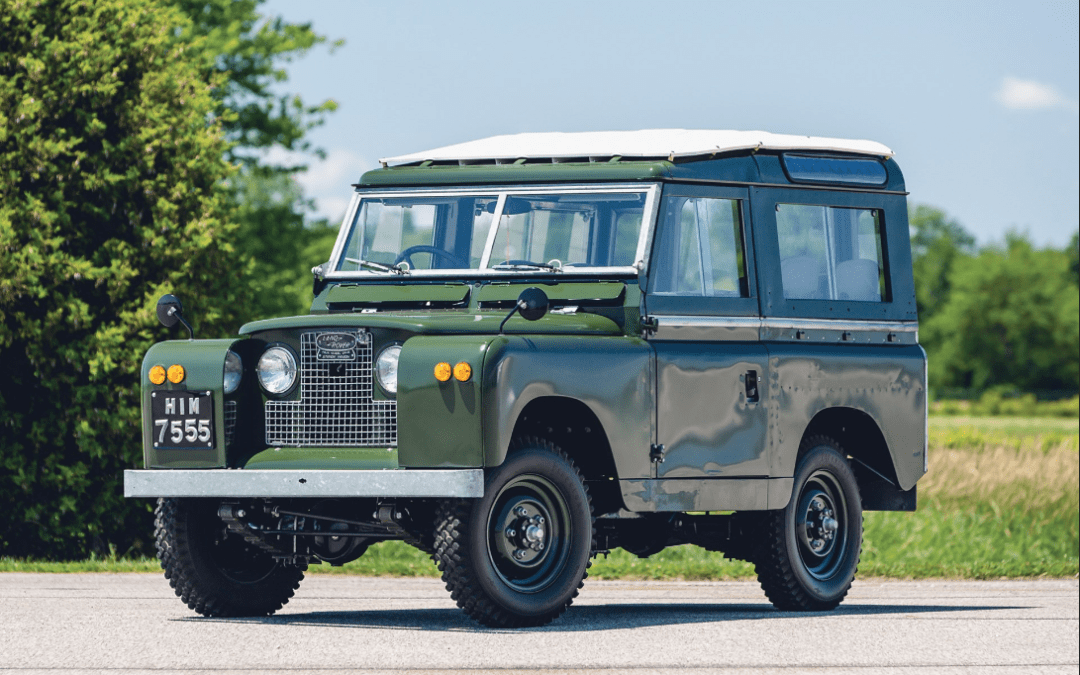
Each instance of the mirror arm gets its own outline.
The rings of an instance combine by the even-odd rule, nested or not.
[[[187,330],[189,334],[189,341],[194,339],[192,326],[190,324],[181,313],[177,312],[176,307],[169,307],[168,314],[176,317],[179,321]]]
[[[502,334],[503,332],[503,328],[510,318],[524,306],[525,302],[519,299],[515,304],[513,308],[510,312],[502,321],[499,327],[499,333]]]

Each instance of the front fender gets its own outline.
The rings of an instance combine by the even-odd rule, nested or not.
[[[484,432],[485,466],[496,466],[504,461],[518,419],[528,403],[542,397],[564,397],[582,402],[595,414],[610,444],[617,472],[622,479],[651,477],[650,447],[653,437],[654,400],[652,386],[653,351],[646,341],[637,338],[620,336],[509,335],[497,338],[490,346],[486,355],[483,388]]]
[[[180,340],[157,343],[148,350],[142,364],[141,375],[142,430],[145,467],[150,468],[213,468],[226,466],[225,425],[223,383],[223,373],[226,354],[237,340],[231,339],[210,340]],[[152,392],[189,391],[196,390],[212,391],[214,405],[213,412],[214,441],[213,448],[160,450],[154,448],[154,432],[151,417],[151,396]],[[155,364],[167,368],[174,364],[182,365],[185,371],[185,378],[180,384],[173,384],[168,381],[161,385],[154,385],[149,378],[149,371]]]
[[[483,427],[486,417],[491,411],[482,411],[481,390],[486,356],[493,339],[489,336],[438,335],[412,337],[403,344],[398,367],[398,462],[403,468],[484,467]],[[447,382],[437,382],[433,368],[442,361],[453,366],[463,361],[472,367],[472,377],[465,383],[452,378]]]

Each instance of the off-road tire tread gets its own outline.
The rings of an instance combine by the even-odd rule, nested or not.
[[[483,625],[498,628],[536,627],[546,625],[563,614],[573,602],[584,583],[592,563],[591,551],[596,549],[596,530],[592,499],[583,476],[571,458],[557,446],[547,440],[533,436],[524,436],[511,441],[510,452],[523,447],[540,447],[563,458],[568,464],[584,489],[590,513],[592,545],[582,578],[572,594],[562,606],[538,616],[522,617],[500,607],[488,598],[476,581],[465,545],[466,530],[473,500],[460,499],[444,500],[438,507],[436,518],[434,559],[453,600],[468,616]]]
[[[212,589],[207,580],[201,578],[193,563],[190,553],[191,534],[181,512],[184,507],[181,499],[159,498],[155,511],[155,544],[157,555],[165,576],[181,601],[197,613],[209,617],[270,616],[284,606],[294,594],[304,576],[305,566],[291,566],[283,567],[272,585],[272,592],[262,594],[257,604],[240,604]]]
[[[755,553],[754,563],[760,586],[774,607],[783,611],[828,611],[837,608],[846,596],[857,574],[861,556],[861,546],[858,552],[852,577],[838,596],[829,601],[821,601],[810,596],[803,588],[794,575],[785,544],[785,510],[765,512],[763,520],[765,540]],[[799,451],[800,460],[810,450],[819,446],[828,446],[843,456],[843,450],[832,437],[821,435],[814,435],[803,439]]]

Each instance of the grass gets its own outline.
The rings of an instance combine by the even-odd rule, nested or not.
[[[860,576],[903,578],[997,578],[1078,577],[1080,538],[1080,466],[1078,419],[1009,417],[1005,418],[933,416],[930,421],[930,473],[919,482],[919,509],[914,513],[871,512],[864,515],[865,534]],[[594,561],[590,576],[603,579],[753,579],[753,566],[692,546],[677,546],[643,560],[619,549]],[[425,555],[401,542],[386,542],[373,546],[363,557],[343,567],[312,566],[311,573],[411,577],[438,577],[436,567]],[[119,559],[113,556],[74,562],[36,562],[0,558],[0,572],[160,572],[156,559]]]

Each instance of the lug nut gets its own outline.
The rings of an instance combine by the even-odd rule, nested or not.
[[[516,515],[521,516],[519,517],[524,517],[527,515],[527,511],[524,507],[520,506],[516,507],[514,511]]]
[[[516,536],[516,532],[517,531],[512,528],[508,528],[505,532],[506,537],[509,538],[513,538]]]

